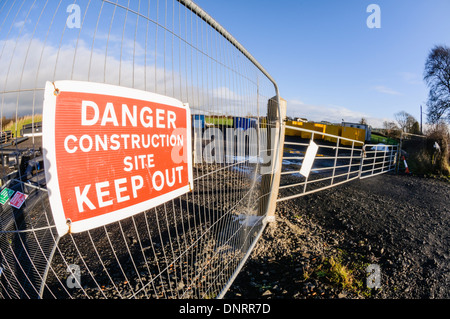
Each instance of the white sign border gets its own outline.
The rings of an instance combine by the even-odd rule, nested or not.
[[[150,92],[107,84],[101,83],[77,81],[57,81],[53,83],[46,81],[43,108],[43,145],[45,173],[50,204],[58,235],[62,236],[68,233],[77,233],[92,229],[118,221],[137,214],[157,206],[193,190],[193,178],[191,136],[191,115],[189,106],[174,98],[169,97]],[[186,110],[187,130],[187,144],[188,176],[189,184],[170,192],[137,204],[121,209],[112,211],[106,214],[75,222],[68,222],[65,217],[60,190],[56,164],[55,129],[56,98],[59,92],[69,92],[107,95],[140,100],[149,101],[181,108]]]

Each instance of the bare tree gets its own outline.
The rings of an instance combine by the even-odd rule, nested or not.
[[[401,130],[404,132],[409,133],[413,133],[412,131],[414,130],[413,126],[417,121],[412,115],[404,111],[397,112],[399,113],[394,114],[395,118],[399,125]]]
[[[405,130],[407,123],[407,119],[409,114],[408,113],[404,111],[397,112],[399,113],[394,114],[396,120],[402,131],[406,131]]]
[[[448,47],[439,45],[434,47],[429,54],[425,64],[424,79],[429,88],[429,95],[427,104],[428,108],[428,121],[431,123],[436,123],[443,118],[450,124],[450,48]]]
[[[389,137],[397,138],[400,137],[400,130],[396,123],[392,121],[388,122],[389,121],[384,121],[383,124],[384,134]]]
[[[366,119],[367,118],[362,117],[360,121],[359,120],[359,124],[368,125],[368,123]]]

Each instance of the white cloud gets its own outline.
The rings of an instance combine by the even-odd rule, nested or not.
[[[144,57],[137,56],[133,62],[134,48],[130,42],[125,43],[122,57],[118,56],[117,51],[121,49],[112,44],[118,39],[111,37],[107,55],[105,48],[92,48],[91,42],[83,39],[68,41],[64,42],[60,47],[37,38],[31,39],[28,34],[15,39],[0,40],[0,79],[0,116],[10,117],[27,115],[42,112],[43,90],[46,81],[69,80],[91,81],[136,88],[170,96],[189,103],[194,113],[241,116],[266,114],[264,107],[268,104],[261,95],[258,100],[256,87],[245,89],[239,88],[240,83],[232,83],[225,85],[211,76],[205,78],[184,74],[188,71],[182,68],[177,68],[178,61],[171,70],[172,63],[166,62],[166,68],[162,65],[156,65],[152,59],[156,53],[151,50],[143,51],[141,46],[136,45],[136,52]],[[146,56],[148,62],[144,64]]]
[[[26,21],[24,20],[16,22],[15,22],[13,26],[16,28],[20,28],[19,29],[23,27],[25,25]]]
[[[401,93],[385,86],[381,85],[377,86],[374,86],[372,89],[380,93],[391,95],[402,95]]]
[[[414,85],[424,84],[421,75],[411,72],[401,72],[399,73],[403,81],[404,81],[409,84]]]
[[[382,127],[383,121],[388,121],[388,118],[375,117],[363,112],[352,110],[342,106],[334,105],[317,105],[307,104],[299,100],[292,99],[287,101],[287,115],[294,117],[304,117],[311,121],[328,121],[334,123],[339,123],[343,120],[347,122],[359,122],[363,116],[372,127]]]
[[[26,35],[16,39],[0,40],[0,46],[2,50],[0,56],[0,65],[5,66],[0,69],[0,83],[1,115],[8,117],[14,116],[17,110],[18,116],[42,112],[42,102],[43,90],[46,81],[67,80],[88,80],[94,82],[105,82],[111,84],[150,90],[163,94],[171,94],[178,98],[181,90],[178,82],[174,80],[180,78],[177,72],[166,72],[163,68],[135,63],[130,58],[126,59],[132,53],[128,53],[121,61],[116,57],[97,50],[91,51],[90,46],[80,39],[77,46],[75,42],[68,42],[59,47],[48,44],[44,45],[43,41],[35,38],[30,40],[30,36]]]

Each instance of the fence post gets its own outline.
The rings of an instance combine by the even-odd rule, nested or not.
[[[401,134],[398,149],[396,165],[396,174],[400,173],[399,172],[400,163],[401,157],[402,147],[403,135],[403,131],[401,131]]]
[[[261,188],[261,195],[259,207],[260,211],[259,215],[266,216],[266,222],[274,222],[276,205],[279,189],[281,169],[283,153],[285,132],[284,127],[284,121],[286,114],[287,105],[286,100],[279,98],[280,105],[278,105],[278,97],[274,97],[269,100],[267,118],[267,150],[270,150],[271,155],[271,159],[270,163],[264,163],[272,167],[266,173],[262,175]],[[273,134],[275,134],[275,139],[271,138]]]
[[[364,144],[362,147],[361,154],[359,170],[358,175],[358,179],[361,179],[361,177],[364,165],[364,161],[366,154],[366,145],[368,144]]]

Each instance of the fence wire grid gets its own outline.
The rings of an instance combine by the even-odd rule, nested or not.
[[[0,3],[0,36],[1,152],[0,237],[0,298],[222,298],[245,262],[275,209],[276,202],[292,199],[358,179],[393,171],[398,163],[398,147],[370,144],[336,135],[285,125],[285,101],[280,99],[277,84],[258,62],[224,29],[191,0],[61,0],[57,1],[8,0]],[[193,190],[163,204],[128,218],[83,232],[58,236],[50,205],[44,170],[42,135],[42,117],[45,82],[59,80],[72,80],[105,83],[152,92],[175,98],[189,105],[192,117]],[[15,205],[15,195],[26,194],[22,206]],[[285,129],[298,132],[297,136],[284,136]],[[278,195],[278,189],[284,189],[282,197]]]
[[[0,298],[221,298],[238,272],[264,228],[270,191],[273,186],[271,163],[278,154],[274,143],[279,140],[279,119],[268,114],[278,110],[279,98],[276,83],[245,49],[211,18],[191,1],[151,0],[58,0],[5,0],[0,3],[0,83],[2,132],[1,159],[1,184],[5,197],[0,208]],[[194,184],[193,191],[135,216],[82,233],[58,236],[54,224],[44,175],[41,125],[45,81],[73,80],[105,83],[153,92],[178,99],[189,104],[193,116],[194,166]],[[27,199],[20,208],[11,207],[7,189],[25,194]]]

